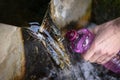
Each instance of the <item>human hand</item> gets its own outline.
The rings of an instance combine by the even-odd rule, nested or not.
[[[96,26],[95,28],[91,30],[95,35],[95,38],[91,45],[90,49],[84,54],[83,53],[83,57],[86,61],[87,60],[91,62],[94,62],[100,64],[104,64],[108,61],[118,53],[120,49],[120,18],[117,18],[117,19],[110,21],[101,25]]]

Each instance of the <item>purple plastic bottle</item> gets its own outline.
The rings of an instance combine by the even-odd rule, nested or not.
[[[74,52],[82,54],[86,52],[90,47],[91,44],[94,39],[94,36],[96,36],[87,29],[81,29],[77,31],[76,30],[72,30],[67,32],[66,37],[69,41],[70,43],[70,49]],[[120,51],[116,56],[111,59],[111,60],[104,64],[105,67],[110,70],[116,73],[120,73]]]

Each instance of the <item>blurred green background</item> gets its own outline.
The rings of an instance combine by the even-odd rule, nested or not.
[[[51,0],[0,0],[0,23],[4,23],[18,26],[26,26],[29,22],[33,21],[37,21],[41,23],[42,20],[46,10],[49,2]],[[91,21],[96,23],[99,24],[103,23],[112,19],[116,18],[120,16],[120,0],[93,0],[92,7],[92,14]]]

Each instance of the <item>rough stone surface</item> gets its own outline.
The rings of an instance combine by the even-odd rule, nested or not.
[[[9,25],[4,24],[0,24],[0,80],[19,80],[23,78],[25,70],[25,65],[24,56],[25,58],[24,53],[24,49],[22,39],[21,29],[17,27]]]

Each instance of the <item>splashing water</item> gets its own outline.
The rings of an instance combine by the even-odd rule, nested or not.
[[[53,39],[49,32],[45,29],[44,28],[42,32],[39,32],[39,29],[44,27],[39,26],[39,23],[35,22],[33,22],[29,24],[31,25],[30,29],[29,27],[28,30],[31,36],[41,41],[45,47],[46,47],[48,52],[57,65],[59,65],[62,69],[66,66],[64,65],[68,65],[69,67],[70,63],[70,61],[69,60],[67,55],[66,57],[66,53],[64,49],[62,49],[58,43],[58,42],[55,41],[54,38]]]

